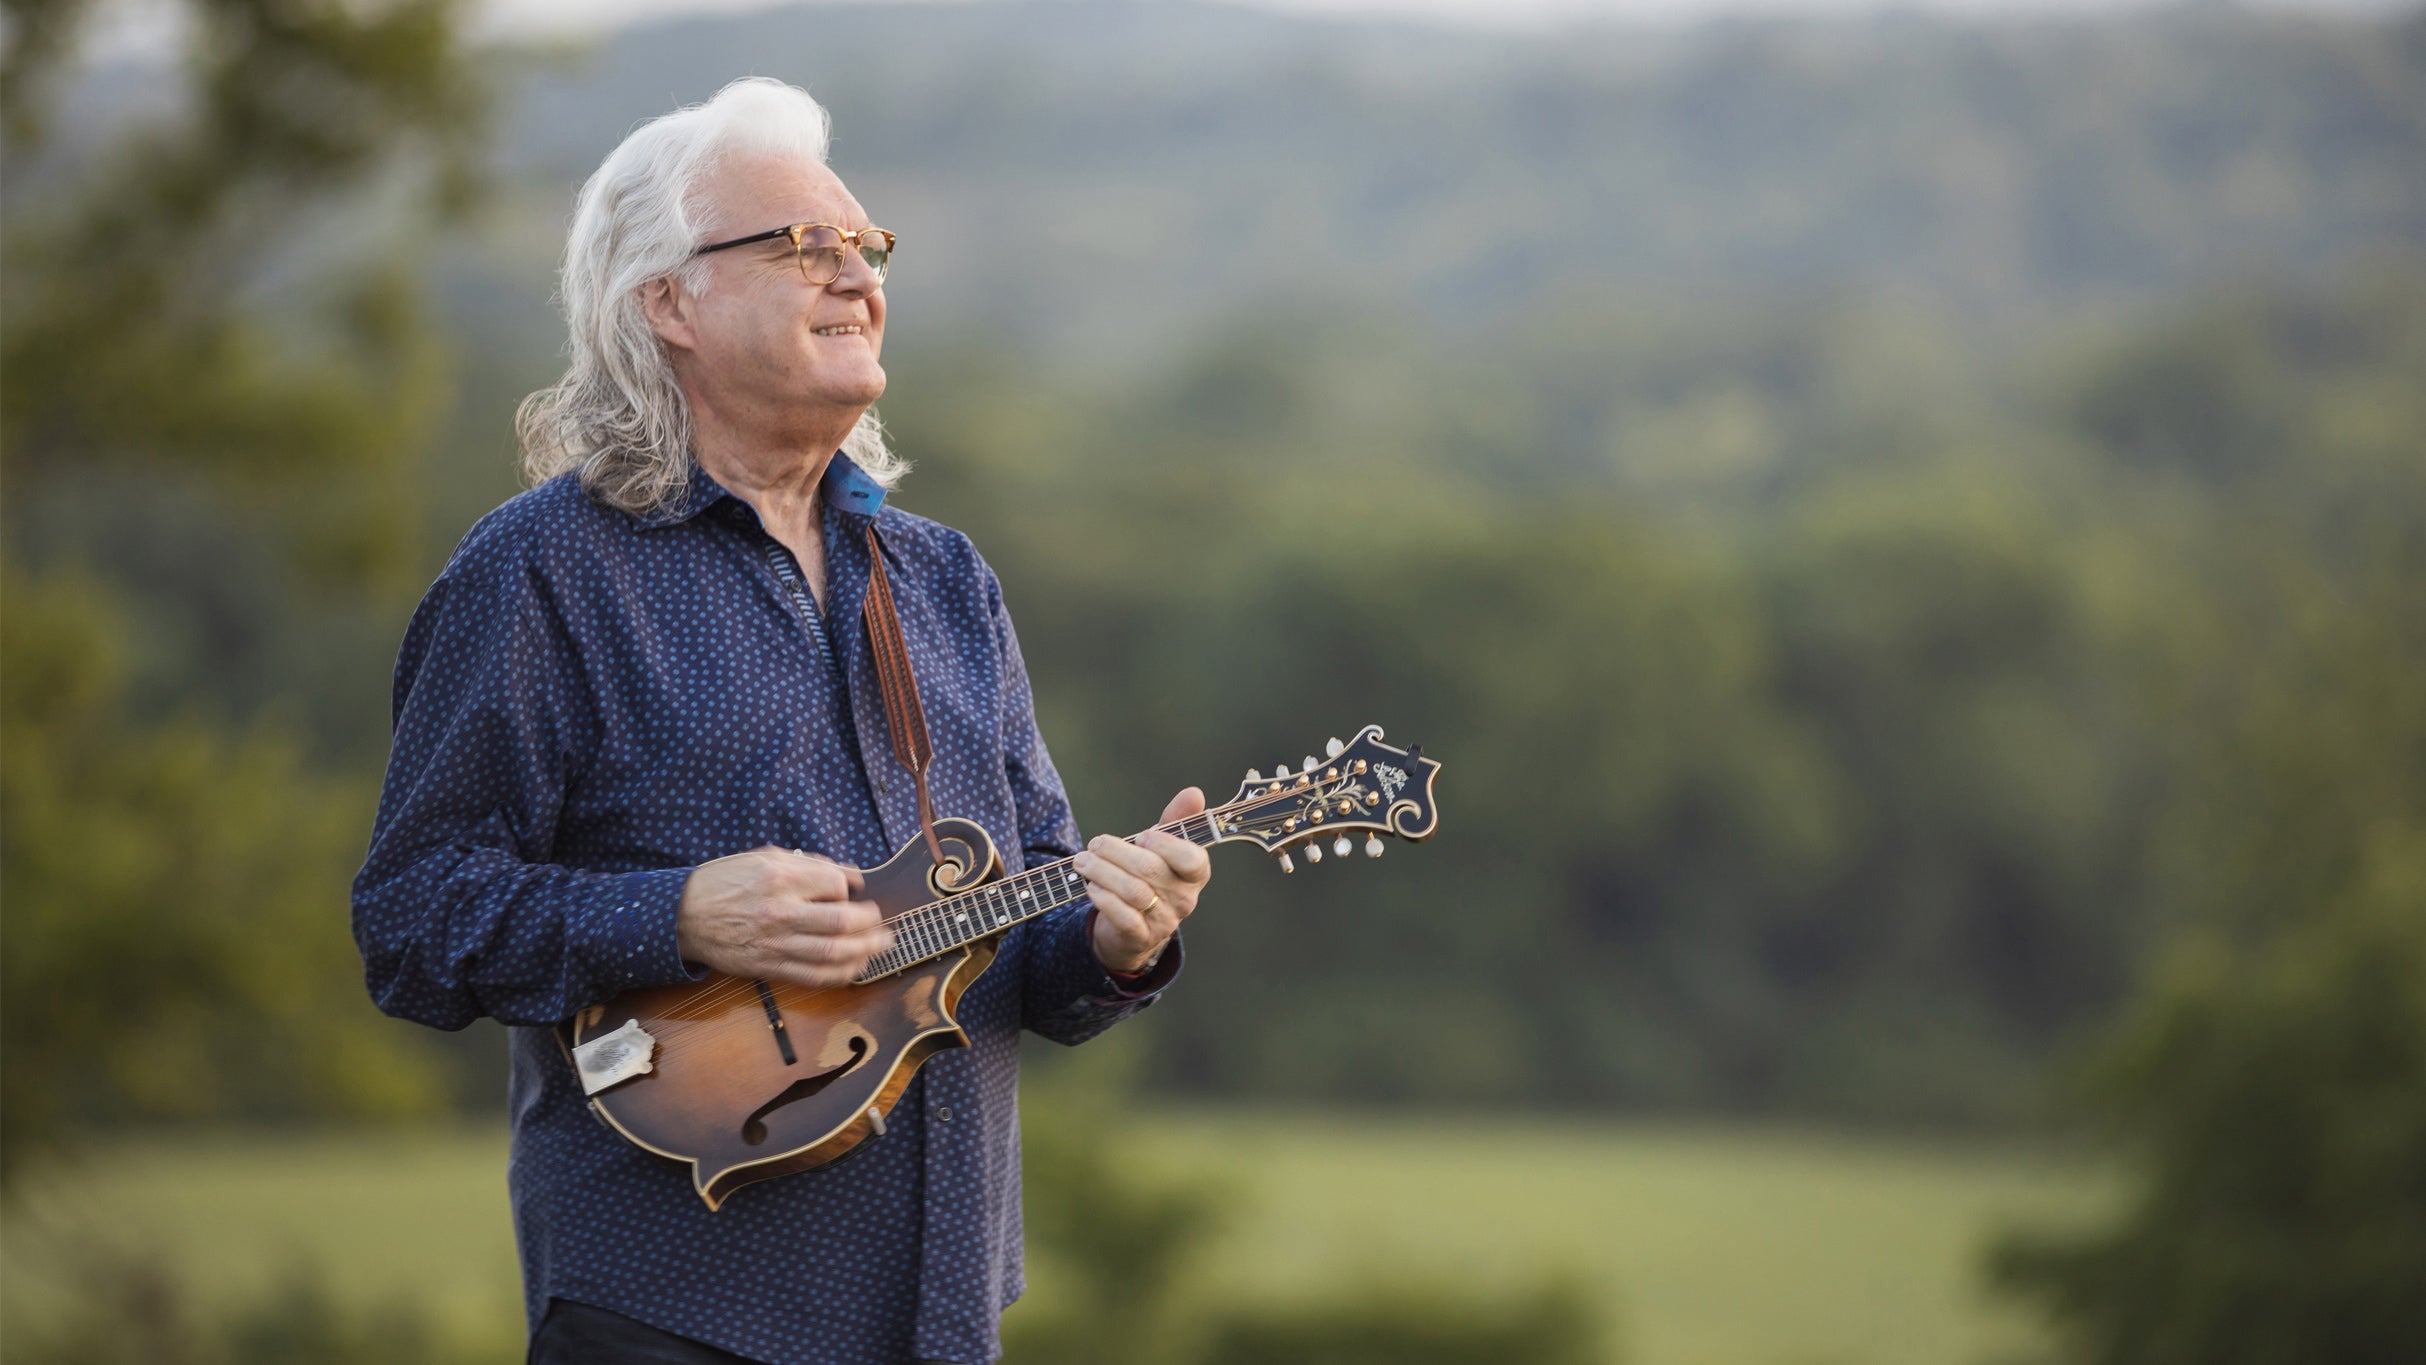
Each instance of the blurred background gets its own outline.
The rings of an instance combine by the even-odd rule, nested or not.
[[[2426,15],[2406,4],[1323,3],[1067,0],[721,7],[383,0],[6,0],[0,905],[0,1349],[13,1361],[508,1363],[522,1333],[503,1183],[503,1037],[385,1021],[365,1001],[345,914],[386,750],[389,672],[406,615],[470,522],[516,490],[510,410],[561,368],[551,274],[574,188],[630,126],[753,72],[801,83],[834,111],[836,168],[900,246],[882,411],[917,467],[899,503],[969,531],[1004,578],[1054,748],[1088,831],[1140,828],[1177,785],[1231,786],[1370,721],[1446,762],[1434,842],[1283,876],[1229,850],[1171,997],[1096,1046],[1033,1049],[1025,1098],[1033,1291],[1005,1320],[1013,1361],[1836,1364],[2426,1360],[2426,419]]]

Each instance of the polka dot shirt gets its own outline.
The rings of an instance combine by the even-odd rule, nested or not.
[[[527,491],[482,519],[460,545],[410,623],[395,676],[393,748],[369,853],[353,890],[354,925],[373,999],[388,1013],[450,1030],[487,1016],[512,1026],[510,1188],[531,1321],[552,1297],[583,1301],[772,1365],[996,1359],[999,1312],[1022,1291],[1016,1060],[1020,1028],[1075,1045],[1148,1004],[1180,968],[1176,943],[1147,978],[1123,988],[1093,958],[1084,900],[1016,927],[957,1011],[972,1043],[926,1062],[879,1138],[832,1167],[745,1186],[713,1213],[693,1190],[688,1167],[631,1146],[591,1114],[551,1026],[626,989],[692,979],[676,948],[675,911],[691,866],[769,844],[873,866],[919,835],[914,787],[893,756],[860,607],[870,576],[864,528],[873,519],[882,540],[936,755],[930,778],[937,812],[983,823],[1010,862],[1034,866],[1074,854],[1080,843],[1062,786],[1036,728],[1026,674],[996,578],[964,535],[885,505],[883,490],[837,454],[823,485],[829,603],[823,615],[751,508],[696,468],[676,505],[637,519],[594,501],[569,476]]]

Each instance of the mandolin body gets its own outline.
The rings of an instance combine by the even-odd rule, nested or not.
[[[742,1185],[826,1165],[883,1132],[885,1120],[926,1058],[969,1043],[954,1014],[963,993],[990,965],[1002,940],[998,932],[874,981],[826,989],[713,974],[695,983],[630,991],[577,1014],[569,1027],[574,1047],[635,1024],[654,1042],[648,1070],[596,1093],[590,1103],[606,1122],[642,1148],[691,1165],[697,1193],[715,1210]],[[922,836],[883,865],[863,872],[864,895],[888,918],[999,879],[1004,871],[989,836],[974,822],[945,818],[934,825],[950,863],[937,868]]]

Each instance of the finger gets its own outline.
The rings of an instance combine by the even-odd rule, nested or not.
[[[1142,881],[1164,884],[1176,881],[1169,864],[1161,854],[1131,841],[1100,834],[1090,843],[1087,853],[1079,856],[1081,861],[1091,855],[1106,864]],[[1138,899],[1141,904],[1154,893],[1149,892]],[[1084,876],[1086,869],[1082,865],[1079,869]]]
[[[1164,935],[1158,934],[1146,915],[1115,899],[1097,898],[1094,902],[1096,909],[1096,927],[1099,932],[1108,932],[1123,956],[1132,955],[1146,950],[1161,941]]]
[[[1089,851],[1074,858],[1074,865],[1088,883],[1099,904],[1104,896],[1116,898],[1127,907],[1141,912],[1161,894],[1144,876]],[[1159,869],[1163,866],[1155,855],[1123,845],[1153,868]]]
[[[840,937],[865,933],[883,924],[882,912],[873,902],[836,900],[784,901],[775,901],[767,923],[772,936],[805,935]]]
[[[1210,878],[1210,860],[1204,849],[1186,839],[1157,830],[1149,830],[1138,837],[1139,844],[1159,858],[1179,882],[1188,885],[1200,885]]]
[[[1179,902],[1184,910],[1192,906],[1196,891],[1210,876],[1209,860],[1201,849],[1179,837],[1149,831],[1139,836],[1138,842],[1103,839],[1098,841],[1106,861],[1149,884],[1153,889],[1143,898],[1132,898],[1140,907],[1151,902],[1156,894],[1162,896],[1165,904]]]
[[[1167,824],[1203,812],[1207,807],[1205,794],[1199,787],[1189,786],[1177,793],[1167,805],[1159,823]]]
[[[815,854],[798,851],[782,851],[780,866],[782,886],[811,901],[841,901],[860,893],[865,882],[860,869],[847,867]]]

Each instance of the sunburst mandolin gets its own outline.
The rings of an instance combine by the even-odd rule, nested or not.
[[[937,864],[923,836],[863,875],[865,896],[884,913],[895,943],[848,986],[821,988],[716,975],[686,985],[635,990],[580,1012],[569,1026],[571,1055],[591,1103],[610,1126],[646,1150],[691,1165],[696,1190],[713,1210],[745,1184],[824,1166],[884,1132],[887,1117],[924,1059],[968,1042],[953,1013],[965,991],[991,964],[1003,934],[1018,924],[1079,900],[1087,889],[1068,859],[1009,875],[984,828],[968,820],[935,821],[945,861]],[[1349,857],[1362,834],[1365,854],[1380,856],[1382,835],[1420,841],[1435,832],[1435,760],[1382,743],[1382,729],[1369,725],[1345,746],[1333,739],[1327,757],[1265,777],[1251,770],[1229,801],[1161,828],[1203,846],[1229,842],[1256,843],[1292,872],[1296,855]]]

